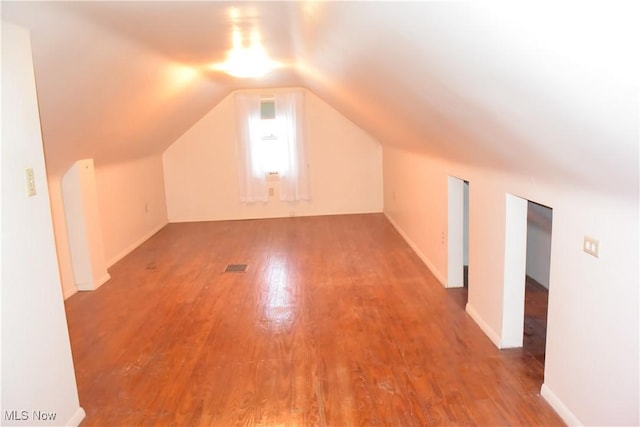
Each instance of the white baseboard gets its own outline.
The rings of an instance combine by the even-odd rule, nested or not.
[[[550,405],[558,414],[568,426],[582,426],[584,425],[572,412],[557,396],[547,385],[543,383],[541,390],[541,395]]]
[[[496,346],[496,347],[501,348],[501,342],[500,335],[495,332],[484,320],[479,314],[473,307],[470,303],[467,303],[465,309],[466,311],[481,329]]]
[[[103,275],[98,279],[94,282],[94,290],[99,288],[99,287],[105,283],[110,279],[110,275],[109,273],[105,271]]]
[[[413,241],[391,217],[385,212],[384,214],[397,231],[423,262],[443,287],[446,287],[446,280],[444,276],[439,272],[426,256]]]
[[[78,427],[82,421],[83,421],[86,416],[86,414],[83,408],[79,407],[73,415],[64,425],[67,427]]]
[[[63,299],[65,300],[67,299],[78,292],[78,291],[74,284],[74,286],[73,289],[63,289]]]
[[[110,259],[107,263],[108,267],[110,267],[123,258],[143,243],[163,228],[170,222],[167,221],[153,228],[152,230],[120,252],[115,256]]]
[[[101,276],[92,282],[76,283],[75,284],[77,291],[92,291],[98,289],[102,285],[107,282],[110,278],[110,276],[106,270],[105,270]]]

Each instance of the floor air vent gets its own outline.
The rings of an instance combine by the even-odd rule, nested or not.
[[[228,265],[227,265],[224,271],[225,272],[246,272],[247,268],[247,264],[230,264]]]

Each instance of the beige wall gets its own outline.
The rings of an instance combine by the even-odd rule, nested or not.
[[[218,220],[289,216],[293,212],[296,216],[373,212],[382,212],[382,149],[378,142],[309,91],[305,91],[306,126],[312,195],[312,200],[293,203],[280,201],[277,197],[272,197],[267,204],[240,204],[237,181],[236,139],[233,94],[227,97],[207,114],[165,151],[163,158],[168,217],[170,222]],[[274,89],[263,91],[266,95],[274,93]],[[272,184],[277,194],[277,182]]]
[[[0,251],[1,312],[2,337],[0,341],[2,359],[0,378],[2,425],[38,425],[32,417],[34,410],[56,414],[55,421],[46,424],[61,426],[77,426],[85,416],[79,402],[56,258],[45,166],[29,35],[27,30],[2,21],[2,122],[0,166],[1,218],[2,243]],[[33,169],[36,193],[33,197],[26,194],[25,168]],[[26,420],[20,411],[27,411]]]
[[[62,189],[65,220],[73,270],[74,282],[78,290],[94,290],[110,279],[107,269],[106,259],[104,253],[103,235],[97,196],[95,169],[93,159],[83,159],[77,161],[65,174],[62,179]]]
[[[167,217],[161,156],[157,155],[122,163],[96,166],[96,183],[107,265],[111,266],[142,243],[160,229],[167,223]]]
[[[109,267],[142,243],[166,224],[167,219],[161,155],[116,164],[95,165],[95,186],[97,195],[105,263]],[[52,217],[54,226],[57,254],[63,291],[65,299],[77,291],[71,263],[69,244],[65,214],[61,191],[61,181],[59,176],[49,175],[48,181],[51,198]]]
[[[69,240],[67,232],[66,222],[62,192],[61,176],[55,175],[49,172],[47,177],[50,196],[51,212],[55,239],[56,251],[58,262],[60,278],[64,297],[66,299],[77,292],[71,259]]]

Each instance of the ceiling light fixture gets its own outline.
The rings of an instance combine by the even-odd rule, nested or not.
[[[261,43],[260,35],[255,29],[251,35],[251,42],[249,47],[243,45],[242,35],[238,29],[234,27],[233,36],[233,47],[228,53],[227,59],[222,63],[213,65],[213,69],[224,72],[235,77],[244,78],[259,78],[276,68],[279,64],[270,59]]]

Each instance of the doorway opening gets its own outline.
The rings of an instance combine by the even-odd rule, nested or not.
[[[552,209],[548,207],[507,193],[506,199],[505,232],[505,252],[502,337],[501,348],[521,347],[543,364],[546,344],[547,314],[551,247]]]
[[[463,181],[463,286],[468,289],[469,255],[469,181]]]
[[[544,366],[545,358],[549,286],[553,209],[528,200],[527,223],[527,240],[526,263],[525,298],[523,344],[523,349],[531,354]]]
[[[448,261],[447,272],[447,279],[446,288],[453,288],[451,294],[454,295],[464,309],[468,300],[469,272],[469,182],[459,178],[453,177],[448,177],[448,204],[447,257]]]

